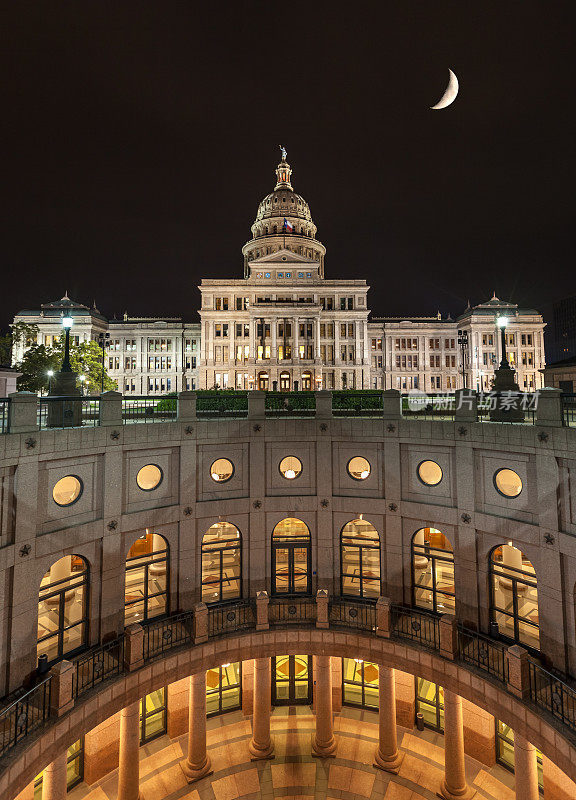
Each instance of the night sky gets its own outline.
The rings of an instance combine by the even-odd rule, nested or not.
[[[30,2],[4,2],[0,31],[2,199],[0,327],[5,327],[17,311],[68,294],[108,315],[179,315],[196,322],[201,277],[242,278],[241,246],[248,240],[259,201],[274,188],[279,143],[286,146],[295,188],[309,202],[320,240],[327,246],[326,278],[366,278],[370,284],[369,304],[373,314],[455,314],[493,295],[544,310],[552,300],[576,292],[573,249],[576,115],[573,4],[526,0],[499,2],[291,2],[179,2],[142,0]],[[428,110],[443,94],[450,66],[460,78],[460,93],[454,104],[441,112]]]

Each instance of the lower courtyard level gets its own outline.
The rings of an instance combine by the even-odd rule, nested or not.
[[[226,663],[177,681],[140,698],[87,732],[47,767],[19,794],[17,800],[221,800],[268,798],[330,798],[334,800],[400,800],[469,798],[476,795],[481,800],[576,800],[576,785],[530,743],[484,709],[428,680],[361,658],[281,654],[276,656]]]

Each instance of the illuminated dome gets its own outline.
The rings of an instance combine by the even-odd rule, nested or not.
[[[248,262],[282,249],[287,249],[316,261],[320,261],[322,274],[325,246],[315,239],[317,228],[313,221],[308,204],[301,195],[294,192],[291,182],[292,170],[283,149],[283,157],[276,169],[277,182],[273,192],[267,195],[259,204],[256,219],[251,228],[253,238],[243,246],[244,263],[246,271]]]

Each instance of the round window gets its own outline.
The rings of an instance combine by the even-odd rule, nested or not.
[[[54,502],[61,507],[69,506],[76,502],[81,496],[83,489],[83,483],[79,477],[72,475],[68,475],[58,480],[54,486],[52,494]]]
[[[231,461],[225,458],[220,458],[213,462],[210,468],[210,474],[212,479],[217,482],[226,482],[234,475],[234,467]]]
[[[145,491],[151,491],[157,488],[163,480],[163,472],[156,464],[149,464],[142,467],[137,474],[136,481],[139,488]]]
[[[517,497],[521,493],[523,486],[520,476],[515,471],[508,468],[502,468],[497,471],[494,476],[494,483],[496,488],[499,493],[506,497],[513,498]]]
[[[369,462],[365,457],[357,456],[349,460],[347,467],[347,471],[352,478],[356,480],[365,480],[370,474],[371,470],[371,466]]]
[[[296,456],[287,456],[282,459],[279,465],[279,470],[283,477],[289,480],[292,480],[298,477],[302,471],[302,463]]]
[[[435,486],[441,482],[443,475],[440,465],[433,461],[429,460],[425,460],[419,464],[417,470],[418,476],[423,483],[429,486]]]

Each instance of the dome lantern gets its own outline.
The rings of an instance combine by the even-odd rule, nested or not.
[[[286,158],[287,154],[286,149],[282,146],[280,146],[282,158],[276,169],[277,183],[274,190],[285,188],[286,189],[292,190],[291,180],[290,182],[292,171],[290,165],[287,163]]]

